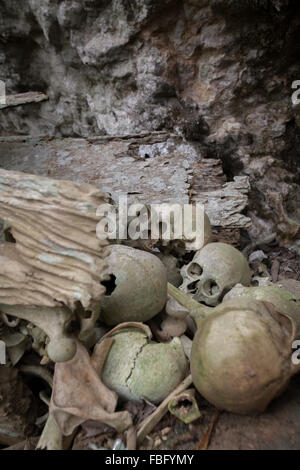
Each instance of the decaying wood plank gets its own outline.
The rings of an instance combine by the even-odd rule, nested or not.
[[[0,218],[9,223],[15,243],[1,243],[0,248],[0,261],[1,265],[0,282],[0,303],[7,305],[22,305],[51,307],[63,304],[73,310],[79,301],[85,309],[92,309],[93,305],[99,302],[105,290],[100,283],[105,265],[104,258],[106,254],[104,248],[107,242],[99,240],[96,236],[96,226],[100,218],[95,214],[99,205],[109,200],[106,195],[90,185],[57,180],[0,169]]]
[[[5,98],[5,104],[0,104],[0,110],[3,109],[10,107],[20,106],[21,105],[33,103],[37,103],[43,101],[48,100],[48,96],[45,94],[38,92],[28,92],[26,93],[17,94],[11,95],[7,95]]]
[[[226,178],[223,172],[222,163],[219,159],[206,158],[196,162],[193,165],[193,171],[192,188],[196,195],[204,191],[214,190],[223,186],[226,182]]]
[[[204,204],[212,224],[214,237],[219,241],[230,243],[238,246],[240,237],[240,228],[246,228],[250,226],[251,220],[243,214],[248,202],[249,181],[247,177],[235,177],[234,181],[226,183],[226,180],[220,159],[203,159],[193,165],[193,170],[194,176],[192,182],[191,198],[194,203],[198,202]]]
[[[124,141],[129,140],[131,141],[130,148],[133,148],[143,143],[149,143],[151,144],[164,141],[170,137],[174,137],[176,136],[165,131],[150,131],[148,132],[144,132],[137,134],[115,135],[92,136],[85,139],[92,144],[99,144],[106,143],[110,141]]]
[[[213,235],[213,241],[216,241],[230,244],[235,246],[238,248],[240,244],[240,229],[238,228],[230,228],[214,227],[212,231]]]
[[[158,135],[156,133],[153,137],[155,143],[149,143],[149,135],[146,141],[142,139],[111,139],[104,143],[93,144],[84,139],[18,139],[0,139],[0,166],[9,170],[15,170],[91,184],[103,191],[112,193],[113,200],[117,201],[119,195],[128,194],[130,200],[137,199],[146,202],[176,202],[189,203],[190,174],[187,168],[192,160],[190,156],[190,148],[186,146],[179,149],[176,141],[169,141],[164,135],[163,142],[157,142]],[[133,153],[131,145],[140,143]]]
[[[248,200],[247,193],[249,186],[248,178],[244,176],[235,177],[234,181],[226,183],[220,188],[218,189],[207,191],[202,191],[193,196],[193,201],[201,203],[205,205],[206,211],[209,216],[211,221],[214,226],[227,228],[225,227],[249,227],[251,220],[241,213],[246,208]]]
[[[226,183],[220,159],[199,159],[199,153],[192,145],[163,131],[130,136],[102,136],[86,139],[58,139],[21,137],[0,139],[0,165],[7,169],[16,170],[92,184],[101,190],[110,192],[117,203],[118,196],[127,194],[131,200],[136,199],[148,203],[167,202],[192,203],[203,203],[215,232],[230,241],[238,242],[240,229],[250,226],[250,219],[242,213],[247,205],[247,195],[249,184],[247,177],[237,177],[234,181]]]

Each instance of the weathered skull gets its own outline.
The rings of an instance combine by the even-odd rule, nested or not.
[[[152,337],[151,330],[147,326],[140,323],[123,323],[108,333],[108,337],[113,337],[114,341],[105,361],[102,374],[102,380],[105,385],[116,392],[121,400],[131,400],[140,403],[143,398],[153,403],[159,403],[165,399],[178,385],[185,378],[188,368],[188,363],[180,339],[176,337],[169,343],[158,343],[151,341]]]
[[[107,266],[106,274],[111,276],[108,282],[103,282],[107,288],[107,292],[101,303],[102,315],[101,319],[108,325],[114,325],[126,321],[146,321],[152,318],[162,310],[167,300],[167,272],[161,261],[153,254],[122,245],[112,245],[110,248],[110,254],[106,259],[108,267]]]
[[[182,267],[181,272],[183,282],[179,289],[190,295],[199,302],[203,302],[210,306],[215,306],[221,301],[223,297],[235,284],[240,283],[246,286],[250,285],[251,275],[249,266],[243,254],[230,245],[223,243],[210,243],[197,252],[192,260],[189,264]]]
[[[234,413],[245,414],[262,412],[274,398],[284,391],[293,375],[300,371],[298,356],[296,340],[300,337],[300,302],[289,292],[273,286],[261,287],[235,287],[216,308],[211,308],[200,304],[173,286],[169,284],[168,293],[188,309],[198,328],[193,341],[190,358],[191,372],[193,383],[203,397],[219,409],[223,409]]]

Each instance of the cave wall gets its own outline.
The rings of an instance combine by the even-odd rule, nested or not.
[[[33,90],[45,92],[50,97],[48,102],[0,111],[0,135],[30,134],[35,135],[76,136],[130,134],[148,131],[166,130],[176,133],[193,144],[200,157],[220,157],[229,181],[236,175],[250,176],[251,187],[249,211],[253,224],[249,234],[254,240],[276,231],[285,243],[297,246],[300,222],[300,167],[299,163],[300,123],[300,105],[292,105],[292,82],[300,79],[300,4],[296,0],[36,0],[0,0],[0,79],[5,81],[8,94]]]

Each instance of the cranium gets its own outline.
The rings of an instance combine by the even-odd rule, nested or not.
[[[188,369],[188,363],[182,346],[180,340],[176,337],[168,344],[158,343],[151,341],[152,335],[150,328],[146,325],[136,322],[128,322],[119,325],[108,333],[106,337],[113,337],[114,342],[105,362],[102,375],[102,380],[105,385],[116,392],[121,400],[131,400],[139,403],[144,398],[153,403],[159,403],[167,397],[185,377]]]
[[[190,263],[182,267],[181,272],[183,282],[180,287],[185,293],[190,294],[199,302],[203,302],[210,306],[215,306],[220,302],[223,297],[235,284],[240,283],[247,286],[250,284],[251,276],[250,269],[246,260],[242,253],[230,245],[223,243],[210,243],[197,252]]]
[[[300,302],[289,292],[276,287],[240,287],[233,289],[217,307],[211,308],[200,304],[170,284],[168,293],[190,310],[191,316],[196,322],[198,328],[193,341],[191,353],[191,372],[194,385],[206,399],[220,409],[242,414],[262,412],[274,398],[284,391],[293,375],[299,372],[300,368],[297,354],[293,353],[295,339],[299,339],[300,329]]]
[[[114,325],[126,321],[146,321],[150,319],[160,312],[166,303],[167,297],[167,273],[165,268],[161,261],[153,254],[122,245],[112,245],[110,248],[110,254],[106,259],[108,267],[107,266],[106,274],[111,276],[111,280],[105,283],[107,290],[106,294],[101,305],[102,313],[102,320],[108,325]],[[115,280],[115,285],[111,286],[112,280]]]

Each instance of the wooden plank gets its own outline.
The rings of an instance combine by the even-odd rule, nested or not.
[[[37,103],[43,101],[48,100],[48,96],[45,94],[38,92],[27,92],[27,93],[8,95],[5,98],[5,104],[0,104],[0,110],[10,107],[20,106],[21,105],[33,103]]]
[[[192,181],[191,196],[191,200],[196,203],[199,202],[204,204],[213,226],[213,235],[216,240],[238,246],[240,241],[240,228],[246,228],[250,226],[251,220],[242,214],[248,203],[248,198],[249,182],[247,177],[236,177],[233,182],[226,182],[226,178],[223,172],[221,161],[218,159],[203,159],[193,165],[193,172],[194,176]]]
[[[189,203],[190,173],[188,167],[193,161],[189,154],[190,150],[188,146],[178,151],[176,140],[169,141],[164,133],[160,135],[156,133],[151,136],[134,137],[128,138],[112,137],[103,141],[101,135],[97,140],[75,139],[70,138],[62,139],[32,138],[0,139],[0,166],[6,169],[15,170],[79,182],[92,184],[102,191],[111,193],[114,200],[117,200],[119,195],[127,194],[130,201],[137,198],[142,201],[151,203],[170,202]]]
[[[86,139],[76,139],[37,138],[20,136],[0,139],[0,164],[4,169],[19,170],[30,173],[92,184],[102,191],[110,192],[115,202],[120,195],[128,194],[130,200],[136,199],[149,203],[171,202],[188,203],[203,203],[216,233],[223,231],[222,237],[238,240],[240,229],[250,226],[250,219],[243,214],[248,202],[247,193],[249,189],[248,177],[236,177],[234,181],[226,182],[220,159],[200,159],[198,150],[180,138],[165,132],[155,132],[126,136],[97,136]]]

